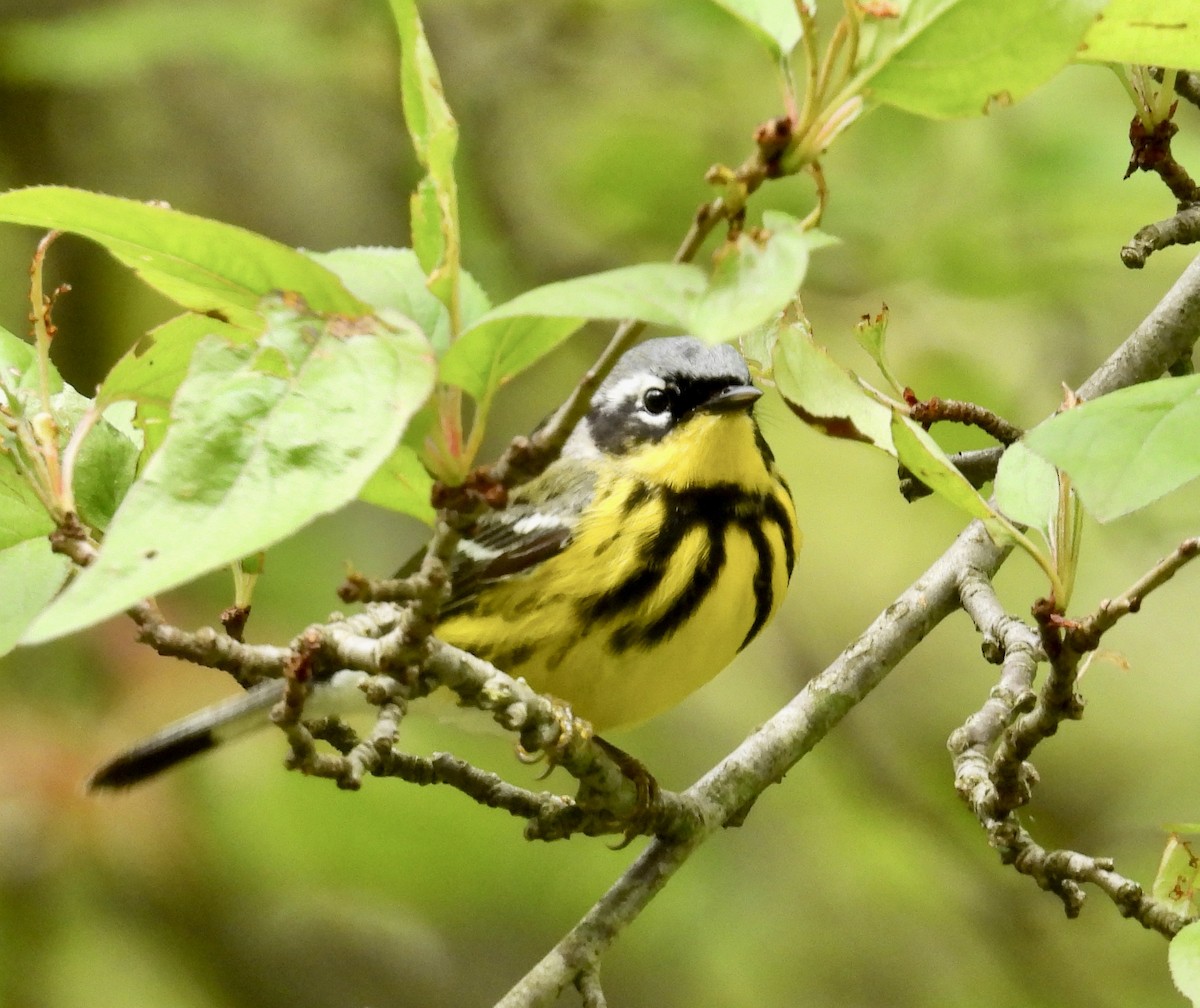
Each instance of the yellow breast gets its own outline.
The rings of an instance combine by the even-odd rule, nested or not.
[[[567,548],[528,571],[485,589],[472,609],[452,616],[436,628],[442,640],[478,654],[539,690],[565,700],[600,731],[639,723],[673,706],[720,672],[777,610],[785,591],[800,538],[790,494],[759,450],[749,416],[697,417],[711,429],[678,431],[698,438],[691,451],[672,450],[665,439],[606,468]]]

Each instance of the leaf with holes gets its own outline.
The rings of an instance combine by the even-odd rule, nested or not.
[[[250,346],[209,336],[197,346],[188,375],[176,394],[167,436],[123,501],[108,530],[97,559],[31,626],[24,641],[39,642],[73,632],[121,611],[140,600],[274,544],[316,518],[353,500],[396,447],[408,422],[432,391],[434,368],[427,342],[415,327],[398,331],[371,318],[318,317],[281,300],[263,306],[269,323],[259,340]]]

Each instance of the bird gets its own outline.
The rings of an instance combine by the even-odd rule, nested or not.
[[[450,593],[437,618],[433,634],[569,705],[599,733],[632,727],[668,710],[717,675],[759,634],[780,608],[802,542],[792,494],[751,411],[761,395],[739,350],[689,336],[648,339],[623,353],[599,387],[556,458],[540,475],[512,490],[506,508],[486,512],[458,543],[448,565]],[[176,722],[99,767],[88,783],[91,790],[127,787],[269,722],[269,710],[283,696],[283,681],[272,679]],[[304,715],[341,710],[360,682],[363,674],[338,673],[315,685]]]

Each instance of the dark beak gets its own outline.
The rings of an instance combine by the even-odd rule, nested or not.
[[[762,394],[761,390],[751,385],[731,385],[722,389],[707,400],[700,407],[701,411],[720,413],[740,411],[749,411],[757,400]]]

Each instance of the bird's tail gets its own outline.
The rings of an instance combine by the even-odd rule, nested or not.
[[[87,783],[88,791],[124,788],[141,782],[193,756],[209,751],[217,746],[268,724],[266,714],[283,696],[285,684],[281,679],[269,679],[257,684],[243,693],[208,707],[170,725],[107,762],[94,773]]]

